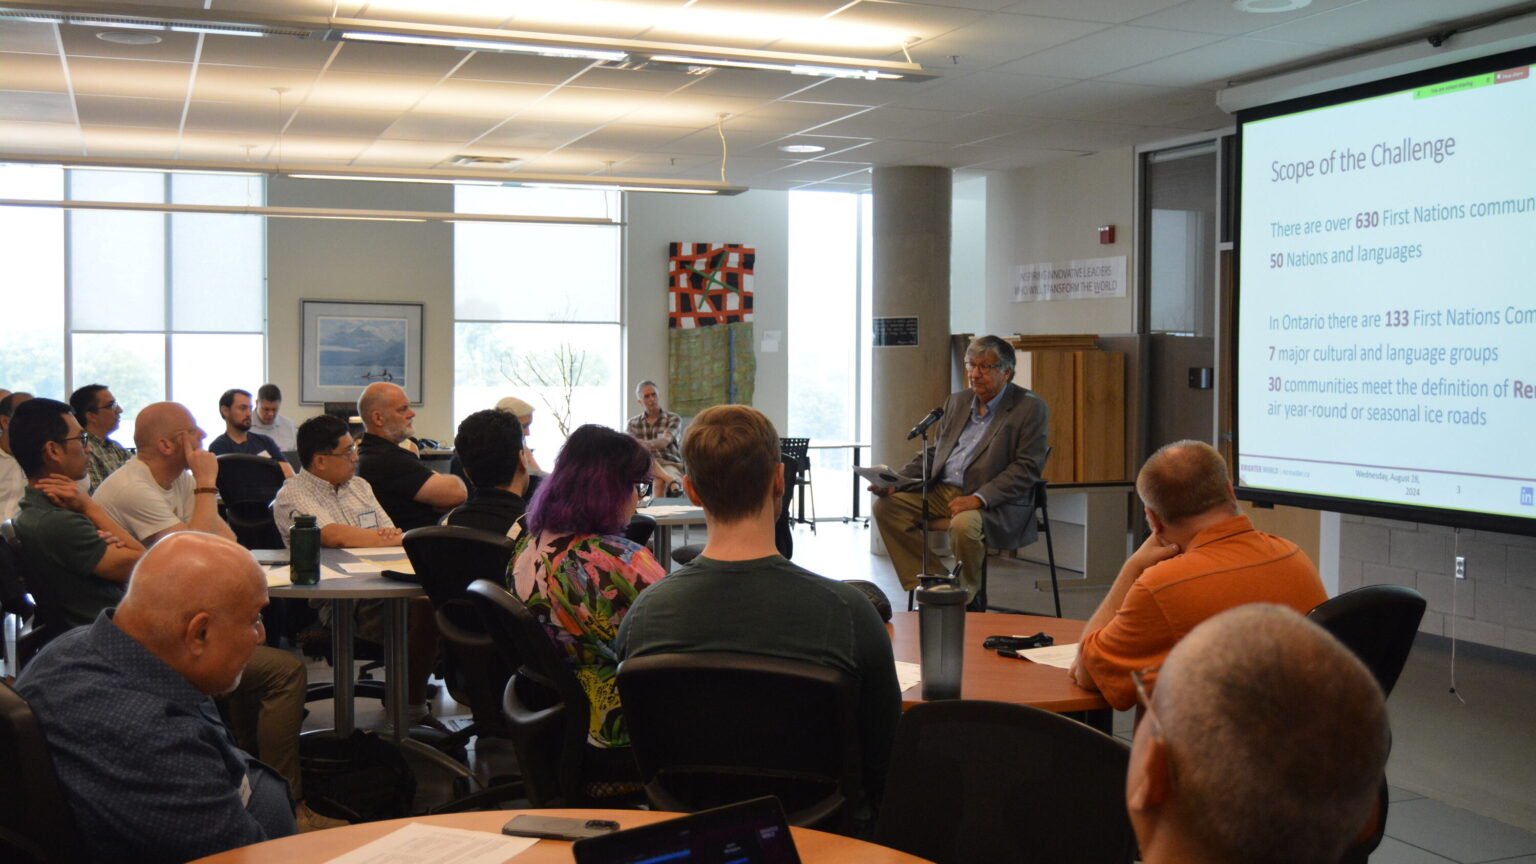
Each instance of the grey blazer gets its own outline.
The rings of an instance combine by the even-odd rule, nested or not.
[[[1043,399],[1033,392],[1008,382],[993,420],[963,473],[962,494],[979,494],[988,502],[982,518],[987,545],[1002,549],[1019,548],[1035,541],[1036,533],[1032,499],[1046,457],[1048,409]],[[934,445],[930,482],[936,482],[968,419],[976,396],[968,389],[948,396]],[[898,473],[911,479],[901,487],[904,491],[919,490],[922,473],[921,452]]]

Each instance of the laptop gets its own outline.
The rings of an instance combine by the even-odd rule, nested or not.
[[[781,806],[776,797],[767,796],[747,801],[715,808],[661,822],[576,841],[572,847],[576,864],[801,864]]]

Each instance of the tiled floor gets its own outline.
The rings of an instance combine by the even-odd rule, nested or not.
[[[1463,648],[1456,660],[1457,690],[1464,702],[1448,692],[1451,675],[1450,653],[1442,644],[1417,646],[1388,704],[1393,723],[1394,749],[1387,771],[1392,793],[1385,841],[1371,859],[1374,864],[1536,864],[1536,749],[1530,741],[1536,710],[1536,662],[1512,661]],[[814,534],[804,525],[796,529],[795,563],[835,579],[869,579],[882,587],[899,610],[906,602],[885,558],[870,554],[870,527],[822,521]],[[1049,572],[1043,566],[994,558],[988,568],[993,604],[1050,612]],[[1098,604],[1104,589],[1072,588],[1074,573],[1061,571],[1063,615],[1085,619]],[[325,728],[330,722],[330,703],[314,702],[304,728]],[[383,718],[378,706],[359,702],[358,724],[379,727]],[[452,788],[440,779],[426,779],[421,795],[445,800]],[[445,693],[433,709],[438,716],[451,718],[463,712]],[[1116,734],[1129,736],[1130,714],[1116,715]],[[322,664],[311,665],[312,681],[327,677],[331,671]],[[1035,580],[1046,580],[1046,591],[1034,590]],[[699,543],[703,533],[695,528],[692,540]]]

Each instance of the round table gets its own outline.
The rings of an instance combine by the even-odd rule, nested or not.
[[[520,813],[617,821],[623,829],[660,821],[680,814],[630,810],[551,809],[515,811],[485,811],[417,817],[369,823],[307,833],[230,850],[198,860],[197,864],[319,864],[351,851],[412,822],[499,833],[501,826]],[[920,864],[925,860],[871,843],[811,829],[791,828],[801,859],[807,864]],[[516,864],[548,864],[573,862],[569,841],[540,840],[531,848],[511,859]]]

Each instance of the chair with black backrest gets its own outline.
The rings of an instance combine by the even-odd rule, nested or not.
[[[1326,629],[1355,654],[1373,674],[1385,696],[1389,696],[1408,658],[1427,604],[1425,598],[1414,589],[1392,585],[1371,585],[1338,595],[1313,608],[1306,616]],[[1384,833],[1388,804],[1388,791],[1385,776],[1380,786],[1374,830],[1348,851],[1344,861],[1349,862],[1364,862],[1380,843]]]
[[[468,584],[477,579],[504,581],[516,544],[506,536],[458,526],[432,526],[413,529],[402,536],[402,543],[416,576],[433,605],[436,624],[444,645],[444,680],[453,699],[471,709],[474,722],[433,745],[445,751],[463,745],[471,736],[483,743],[488,737],[507,737],[507,726],[501,711],[502,693],[513,670],[503,658],[467,592]],[[482,805],[491,806],[523,795],[520,778],[508,775],[493,778],[490,788],[479,791],[471,798],[450,802],[447,809],[460,810]]]
[[[1048,482],[1042,477],[1034,486],[1031,493],[1032,511],[1030,518],[1035,519],[1038,532],[1045,540],[1056,617],[1062,617],[1060,596],[1053,541],[1048,514],[1047,495]],[[984,556],[981,571],[980,585],[968,608],[972,611],[990,611],[1017,614],[1034,614],[1019,609],[990,605],[988,597],[988,556]],[[947,518],[930,520],[929,532],[943,532],[949,529],[951,521]],[[908,610],[913,608],[915,595],[914,591],[908,591]],[[1052,448],[1047,447],[1045,462],[1048,462]],[[960,571],[957,564],[956,575]]]
[[[786,463],[786,495],[793,491],[798,497],[798,514],[794,521],[810,525],[814,534],[816,530],[816,521],[813,486],[811,475],[811,463],[808,451],[810,438],[780,438],[781,446],[781,454],[793,460],[793,471],[790,470],[790,463]],[[807,499],[810,503],[811,516],[808,520],[805,515]]]
[[[235,534],[237,542],[249,549],[274,549],[283,547],[282,537],[275,524],[273,515],[269,507],[285,480],[280,463],[265,456],[241,453],[229,453],[218,456],[218,474],[216,482],[225,516]]]
[[[722,652],[688,652],[633,657],[621,662],[616,680],[647,796],[654,809],[691,812],[768,795],[777,795],[793,825],[851,832],[871,815],[864,784],[856,682],[847,674],[820,664],[763,655]]]
[[[780,456],[785,467],[786,489],[781,501],[780,511],[774,524],[775,532],[775,543],[780,555],[787,559],[791,559],[793,554],[793,540],[791,510],[792,497],[787,482],[794,468],[796,460],[789,456]],[[686,565],[701,554],[705,544],[689,544],[674,548],[671,553],[672,560],[679,565]]]
[[[1124,800],[1129,748],[1124,742],[1051,712],[1015,704],[970,700],[921,703],[905,712],[899,722],[885,792],[873,841],[940,864],[994,861],[1111,864],[1134,861],[1137,847]]]
[[[502,705],[524,782],[527,799],[533,807],[628,807],[633,798],[634,777],[602,776],[594,765],[600,755],[586,743],[591,709],[589,700],[575,673],[542,624],[521,601],[495,581],[476,580],[467,589],[505,662],[516,670],[504,689]]]
[[[26,701],[8,685],[0,682],[0,778],[0,846],[0,859],[18,864],[68,864],[77,860],[76,825],[51,760],[44,732]]]
[[[623,535],[627,539],[643,547],[649,543],[657,528],[657,523],[655,518],[646,514],[635,513],[624,529]]]
[[[6,563],[0,565],[0,577],[5,583],[0,592],[0,608],[7,614],[16,614],[23,622],[30,621],[30,629],[23,633],[18,630],[12,673],[17,672],[43,647],[56,636],[68,629],[57,616],[61,607],[46,581],[31,574],[12,520],[8,519],[0,523],[0,543],[5,549]]]

